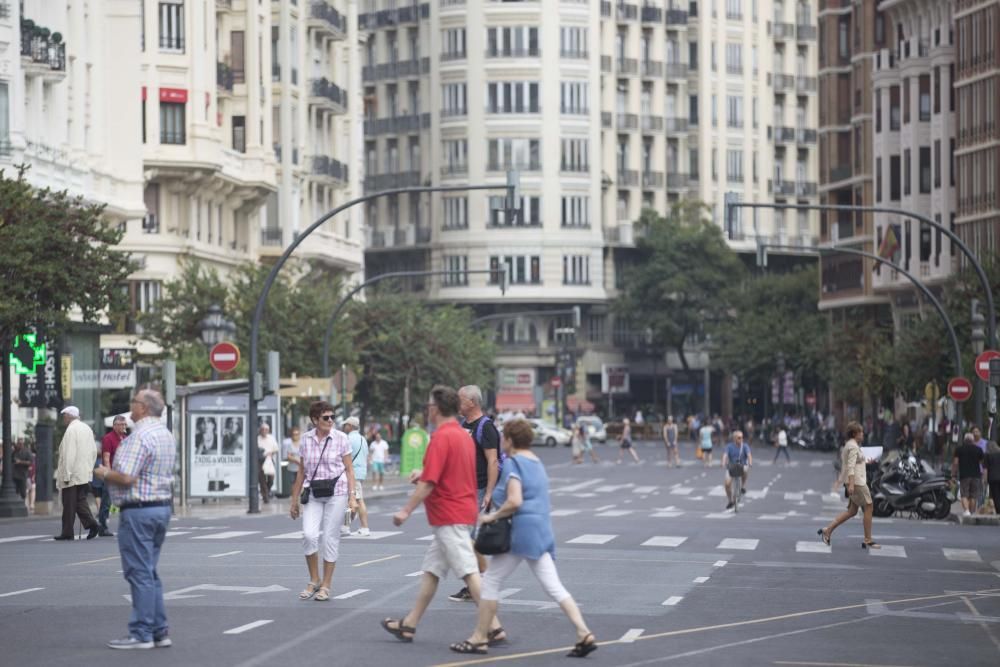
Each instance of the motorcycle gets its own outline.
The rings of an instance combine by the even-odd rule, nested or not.
[[[874,503],[873,515],[886,518],[897,512],[912,512],[925,519],[945,519],[950,513],[952,504],[956,498],[950,489],[951,483],[949,475],[939,473],[913,453],[894,451],[882,458],[869,478],[869,484]]]

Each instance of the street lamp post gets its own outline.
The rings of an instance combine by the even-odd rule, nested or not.
[[[779,411],[778,415],[780,423],[784,424],[785,414],[784,383],[786,368],[785,356],[782,352],[778,352],[776,360],[776,368],[778,375],[777,385],[779,400]]]
[[[984,327],[985,319],[979,311],[979,301],[973,298],[971,307],[972,315],[971,314],[972,327],[970,336],[974,352],[977,358],[983,353],[985,340]],[[975,425],[981,428],[983,427],[984,384],[977,374],[974,380],[976,387],[974,402],[974,413]]]
[[[199,325],[201,339],[210,352],[213,347],[231,337],[235,334],[236,328],[234,322],[224,319],[220,305],[213,303],[209,308],[207,314],[201,321]],[[211,381],[218,381],[219,377],[218,371],[213,366],[211,370]]]

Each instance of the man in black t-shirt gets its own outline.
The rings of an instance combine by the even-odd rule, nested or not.
[[[953,476],[957,474],[960,485],[961,502],[966,516],[976,512],[982,493],[982,479],[983,475],[981,465],[984,457],[982,451],[978,446],[974,435],[969,433],[965,435],[963,444],[956,448],[952,466],[952,472]]]

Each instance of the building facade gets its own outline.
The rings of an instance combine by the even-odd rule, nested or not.
[[[365,93],[365,191],[420,185],[496,184],[497,191],[385,197],[365,210],[366,270],[369,275],[404,269],[448,273],[415,281],[409,286],[425,298],[474,306],[480,315],[582,308],[584,315],[575,339],[568,338],[568,315],[544,312],[492,322],[500,348],[498,367],[530,369],[541,386],[556,372],[558,352],[575,349],[578,399],[600,397],[600,370],[605,363],[630,366],[634,391],[662,405],[669,359],[644,352],[642,331],[613,316],[610,308],[641,231],[633,226],[644,208],[662,212],[685,196],[703,200],[735,249],[752,251],[758,237],[798,246],[814,244],[819,231],[817,214],[738,214],[725,221],[726,201],[817,202],[818,177],[816,67],[816,2],[776,3],[763,0],[641,3],[568,0],[406,3],[371,0],[361,3],[359,25],[366,34],[363,74]],[[520,170],[523,216],[509,221],[501,209],[506,170]],[[695,367],[687,409],[703,410],[705,355],[692,350]],[[496,285],[499,267],[508,267],[512,288],[503,296]]]

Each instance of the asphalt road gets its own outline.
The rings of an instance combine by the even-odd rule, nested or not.
[[[832,550],[823,547],[815,532],[845,504],[830,492],[833,482],[832,455],[793,452],[793,465],[770,465],[771,450],[762,451],[751,474],[747,504],[737,516],[724,511],[721,468],[704,469],[685,447],[685,467],[668,470],[660,446],[645,442],[637,447],[645,463],[614,465],[617,448],[599,447],[602,464],[569,465],[568,449],[540,450],[552,480],[558,568],[602,646],[586,660],[595,665],[914,665],[1000,665],[1000,533],[997,528],[900,518],[876,520],[875,536],[885,547],[879,552],[862,551],[860,518],[834,533]],[[400,644],[378,626],[382,617],[403,615],[415,596],[422,555],[430,532],[423,513],[396,529],[389,518],[402,497],[371,501],[373,537],[344,540],[330,603],[300,602],[295,595],[308,581],[296,533],[300,526],[285,516],[217,512],[174,520],[161,562],[174,647],[133,654],[105,649],[106,640],[124,635],[129,610],[114,539],[65,543],[46,541],[58,528],[53,518],[0,522],[0,665],[122,664],[215,666],[364,664],[368,665],[561,664],[573,640],[572,628],[523,567],[507,582],[499,615],[512,641],[484,658],[454,655],[446,645],[467,638],[475,621],[473,604],[450,602],[446,596],[461,587],[454,578],[444,581],[412,644]]]

